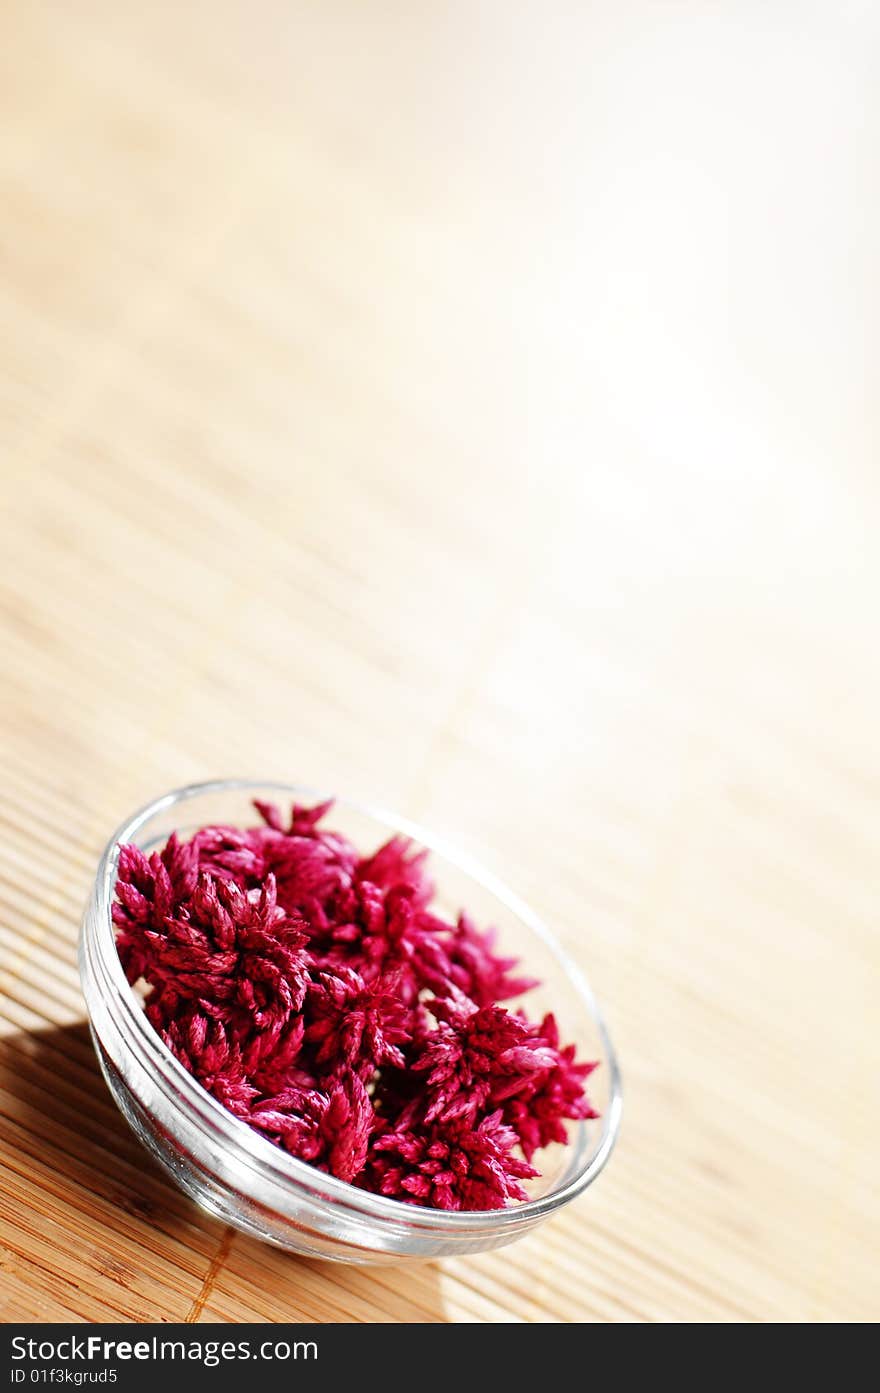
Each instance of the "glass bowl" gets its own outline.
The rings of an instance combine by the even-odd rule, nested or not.
[[[331,822],[366,853],[397,831],[431,850],[430,865],[439,911],[454,914],[464,906],[479,925],[497,927],[501,951],[521,955],[526,971],[544,984],[527,995],[530,1015],[553,1009],[564,1041],[577,1043],[579,1057],[601,1061],[590,1081],[591,1098],[601,1114],[600,1119],[570,1124],[570,1145],[549,1147],[538,1156],[543,1177],[531,1183],[530,1199],[493,1212],[452,1212],[423,1208],[369,1193],[323,1173],[278,1148],[228,1112],[185,1071],[147,1021],[139,996],[127,983],[116,949],[111,914],[120,843],[134,842],[147,852],[160,848],[174,829],[184,836],[207,824],[254,825],[253,798],[284,804],[319,801],[320,793],[294,785],[227,780],[175,789],[137,812],[117,830],[104,852],[84,915],[79,948],[80,973],[96,1052],[112,1095],[139,1138],[186,1192],[205,1209],[246,1233],[305,1256],[361,1263],[444,1257],[494,1248],[517,1239],[582,1192],[600,1173],[613,1147],[621,1117],[620,1076],[611,1042],[589,986],[537,916],[492,876],[420,828],[386,812],[336,799]]]

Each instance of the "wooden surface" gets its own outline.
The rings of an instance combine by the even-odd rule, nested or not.
[[[699,5],[159,5],[11,0],[0,11],[0,375],[2,718],[0,769],[0,1189],[0,1311],[5,1319],[548,1320],[877,1318],[878,852],[880,848],[877,613],[878,30],[869,6]],[[621,1145],[597,1186],[538,1233],[501,1253],[404,1272],[335,1269],[266,1250],[198,1212],[154,1169],[113,1108],[92,1058],[74,963],[78,917],[102,844],[123,815],[158,792],[191,779],[234,773],[302,780],[373,798],[427,823],[487,861],[548,917],[593,979],[619,1046],[627,1094]]]

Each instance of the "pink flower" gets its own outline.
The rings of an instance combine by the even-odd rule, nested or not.
[[[276,874],[279,901],[287,910],[297,910],[309,918],[313,907],[323,907],[331,897],[351,884],[358,858],[357,851],[345,836],[318,827],[320,822],[332,806],[332,799],[310,809],[296,805],[292,808],[289,824],[285,827],[278,809],[273,805],[257,801],[255,805],[268,826],[257,833],[262,837],[266,870]]]
[[[265,850],[264,828],[241,830],[229,826],[213,825],[199,830],[192,839],[191,845],[196,856],[199,869],[209,871],[215,878],[232,879],[243,889],[258,888],[268,873]]]
[[[405,886],[412,892],[410,898],[412,904],[417,909],[425,908],[433,896],[434,888],[424,869],[428,854],[426,849],[414,848],[408,837],[394,836],[370,857],[361,859],[357,865],[355,873],[357,880],[368,882],[382,889]]]
[[[414,1003],[423,988],[438,980],[445,981],[447,960],[439,936],[441,922],[418,908],[416,893],[410,885],[403,884],[384,889],[366,881],[356,881],[347,891],[339,894],[332,907],[336,920],[322,924],[313,941],[316,955],[324,954],[322,965],[331,966],[343,965],[354,967],[368,982],[381,975],[396,974],[401,998],[408,1005]]]
[[[535,1073],[516,1094],[504,1104],[504,1120],[517,1134],[524,1154],[529,1161],[537,1150],[554,1142],[563,1144],[568,1140],[563,1120],[589,1119],[599,1117],[584,1090],[584,1080],[597,1068],[597,1062],[576,1062],[574,1045],[560,1049],[558,1029],[554,1016],[549,1013],[537,1029],[544,1049],[549,1049],[552,1055],[552,1065]]]
[[[472,1122],[481,1109],[523,1090],[535,1075],[553,1064],[554,1056],[535,1035],[526,1021],[501,1007],[478,1007],[453,988],[450,997],[431,1001],[430,1007],[438,1021],[437,1029],[427,1039],[412,1067],[414,1071],[426,1073],[424,1120],[464,1118]]]
[[[290,1088],[273,1097],[262,1100],[251,1109],[249,1120],[252,1126],[263,1132],[292,1154],[346,1181],[353,1180],[363,1169],[366,1160],[369,1137],[374,1121],[373,1110],[365,1085],[357,1075],[349,1071],[332,1080],[325,1091]]]
[[[308,1013],[310,1022],[305,1031],[305,1039],[317,1049],[315,1060],[317,1065],[336,1068],[341,1063],[359,1072],[365,1067],[369,1073],[386,1064],[403,1068],[405,1060],[399,1045],[411,1038],[410,1011],[400,1000],[399,980],[393,976],[376,978],[368,983],[354,970],[344,965],[316,974],[308,996]]]
[[[160,999],[147,1002],[147,1016],[166,1044],[189,1072],[233,1114],[247,1121],[252,1103],[260,1091],[248,1078],[238,1043],[230,1037],[224,1022],[208,1015],[193,1003],[175,1008],[170,1018],[166,1013],[166,1004]]]
[[[468,914],[461,912],[446,948],[449,965],[449,977],[456,986],[481,1008],[524,993],[539,984],[536,978],[511,975],[518,964],[517,957],[501,957],[492,952],[497,935],[497,930],[479,931]]]
[[[224,826],[211,826],[198,831],[193,840],[200,869],[210,869],[215,875],[234,879],[245,889],[259,887],[269,874],[275,875],[278,903],[289,912],[310,915],[314,908],[320,911],[330,898],[351,883],[357,861],[357,851],[343,836],[319,828],[318,823],[332,804],[328,802],[311,809],[293,806],[288,826],[284,826],[280,812],[274,805],[257,801],[256,806],[264,820],[265,826],[242,830]]]
[[[528,1196],[519,1181],[539,1174],[531,1165],[511,1154],[517,1138],[514,1132],[502,1124],[500,1111],[495,1111],[474,1126],[462,1121],[435,1122],[431,1126],[384,1133],[373,1141],[370,1163],[365,1178],[371,1188],[386,1196],[439,1209],[456,1210],[482,1210],[503,1208],[509,1199],[524,1200]]]
[[[117,948],[128,978],[132,983],[145,976],[152,960],[152,947],[147,935],[149,930],[162,930],[167,919],[187,903],[195,888],[197,877],[197,857],[191,844],[182,843],[173,832],[164,849],[148,857],[135,845],[120,846],[116,887],[116,901],[112,909],[112,919],[117,928]]]
[[[305,938],[300,921],[289,918],[277,904],[273,877],[269,876],[258,896],[254,898],[232,881],[214,879],[208,872],[201,872],[190,900],[175,917],[167,917],[161,929],[146,929],[144,935],[150,955],[149,981],[177,997],[223,1004],[246,1019],[249,1029],[260,1030],[283,1021],[302,1006],[308,984],[308,960],[302,950]]]

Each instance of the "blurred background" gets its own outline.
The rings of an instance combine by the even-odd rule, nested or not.
[[[3,682],[0,763],[0,1144],[8,1178],[1,1200],[0,1311],[8,1318],[480,1320],[877,1318],[878,870],[880,844],[877,633],[880,11],[858,0],[574,3],[129,3],[7,0],[0,12],[0,622]],[[176,1196],[122,1131],[91,1061],[74,959],[78,916],[103,842],[132,807],[189,779],[235,774],[297,780],[381,802],[432,826],[507,877],[557,931],[595,983],[621,1054],[627,1101],[619,1151],[589,1194],[519,1246],[420,1274],[363,1274],[294,1261],[227,1234]]]

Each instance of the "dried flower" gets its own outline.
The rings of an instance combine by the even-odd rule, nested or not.
[[[478,1006],[487,1006],[522,994],[538,985],[538,980],[531,977],[511,975],[518,964],[516,957],[500,957],[493,952],[497,932],[492,929],[481,932],[466,912],[461,912],[446,949],[449,966],[449,980]]]
[[[537,1029],[542,1050],[551,1052],[552,1064],[536,1072],[504,1105],[504,1119],[515,1131],[526,1159],[530,1161],[535,1151],[552,1143],[566,1143],[565,1119],[591,1119],[599,1115],[593,1108],[584,1089],[584,1081],[598,1065],[594,1062],[576,1062],[574,1045],[560,1049],[558,1030],[554,1015],[548,1014]]]
[[[259,1095],[259,1089],[248,1078],[239,1045],[230,1035],[224,1022],[208,1014],[193,1004],[175,1007],[170,1015],[167,998],[155,997],[147,1003],[147,1016],[166,1044],[188,1071],[234,1115],[248,1121],[251,1104]]]
[[[411,1038],[410,1013],[399,997],[399,979],[394,976],[378,977],[368,983],[353,969],[341,965],[331,971],[322,971],[316,974],[309,993],[309,1024],[305,1032],[306,1040],[317,1047],[316,1064],[334,1068],[342,1064],[359,1072],[365,1067],[370,1075],[383,1065],[404,1066],[405,1061],[399,1045]]]
[[[164,849],[148,858],[134,844],[120,847],[116,892],[117,900],[112,909],[112,917],[117,929],[117,948],[130,983],[148,975],[147,968],[154,960],[152,947],[147,937],[149,929],[162,930],[167,919],[187,903],[196,886],[198,867],[197,853],[192,844],[181,843],[173,832]]]
[[[256,804],[263,823],[253,828],[206,826],[186,842],[173,835],[163,850],[147,857],[134,845],[120,848],[114,915],[119,953],[129,981],[145,980],[147,1018],[182,1065],[228,1110],[287,1152],[336,1176],[406,1202],[452,1209],[490,1209],[527,1196],[521,1182],[538,1174],[531,1163],[536,1149],[566,1139],[565,1121],[595,1116],[583,1086],[594,1065],[577,1062],[573,1046],[561,1047],[555,1018],[548,1014],[539,1025],[499,1004],[537,984],[517,971],[517,960],[496,954],[494,931],[481,931],[464,912],[453,924],[430,910],[433,888],[425,867],[426,854],[398,835],[366,858],[344,837],[321,825],[330,805],[294,806],[287,822],[272,804]]]
[[[427,849],[414,849],[408,839],[395,835],[370,857],[362,859],[358,862],[355,873],[357,880],[365,881],[382,889],[390,889],[396,886],[405,886],[411,891],[410,900],[415,909],[425,908],[433,896],[434,888],[424,869],[428,854]]]
[[[526,1021],[501,1007],[478,1007],[453,988],[449,997],[428,1003],[439,1024],[427,1039],[421,1052],[413,1064],[414,1071],[426,1073],[424,1120],[464,1118],[471,1123],[482,1108],[522,1091],[536,1074],[551,1067],[555,1057],[534,1034]]]
[[[539,1174],[530,1164],[511,1154],[517,1139],[514,1131],[502,1124],[500,1111],[494,1111],[473,1127],[462,1121],[438,1122],[415,1129],[387,1132],[377,1137],[371,1149],[371,1164],[366,1177],[369,1187],[388,1197],[437,1208],[453,1210],[483,1210],[503,1208],[509,1199],[524,1200],[528,1196],[519,1181]]]
[[[145,929],[144,935],[151,957],[150,981],[160,988],[166,987],[177,996],[228,1005],[236,1015],[243,1017],[249,1031],[284,1022],[302,1006],[309,982],[307,957],[301,949],[306,937],[300,921],[290,918],[277,904],[274,878],[270,875],[255,899],[232,881],[217,879],[201,871],[190,901],[174,916],[168,915],[160,928]]]
[[[327,1090],[290,1088],[274,1097],[265,1099],[252,1108],[249,1119],[252,1126],[268,1134],[290,1153],[346,1181],[352,1181],[363,1169],[366,1161],[369,1137],[374,1118],[371,1103],[364,1083],[355,1073],[349,1072],[332,1080]]]

